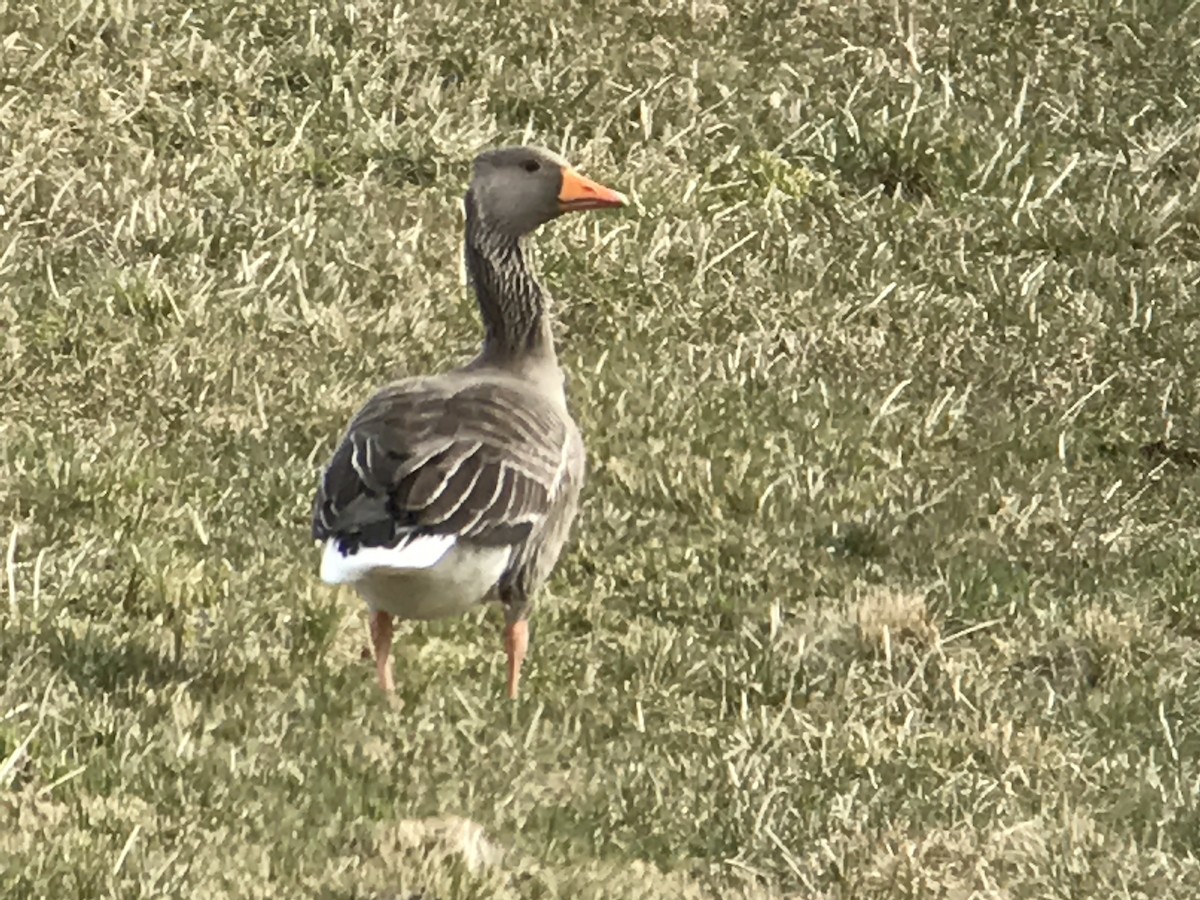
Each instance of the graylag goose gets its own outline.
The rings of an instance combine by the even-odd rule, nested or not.
[[[382,388],[356,413],[324,472],[314,503],[312,534],[323,546],[319,577],[328,584],[351,584],[367,605],[377,678],[385,693],[395,690],[390,661],[394,618],[426,620],[461,614],[489,599],[504,606],[508,697],[516,699],[522,662],[527,650],[531,597],[554,567],[575,517],[586,465],[580,431],[568,411],[543,291],[526,264],[521,245],[527,235],[566,212],[626,205],[626,197],[581,175],[558,156],[540,148],[509,147],[479,154],[465,199],[465,263],[485,328],[482,349],[468,364],[443,374],[405,379]]]

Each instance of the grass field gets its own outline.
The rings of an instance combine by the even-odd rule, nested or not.
[[[0,2],[0,736],[0,897],[9,898],[175,897],[462,898],[1188,898],[1200,892],[1200,4],[1167,0],[957,3],[875,2],[377,2]],[[352,411],[386,377],[452,366],[475,351],[480,329],[460,272],[461,194],[478,148],[528,139],[549,145],[635,200],[628,211],[570,217],[539,236],[539,268],[555,296],[572,406],[589,442],[590,478],[574,542],[540,602],[521,701],[504,701],[500,611],[408,629],[396,645],[400,710],[382,699],[361,651],[366,621],[358,599],[319,584],[307,521],[317,472]]]

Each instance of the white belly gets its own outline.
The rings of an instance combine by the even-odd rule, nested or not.
[[[372,611],[383,611],[402,619],[434,619],[462,614],[486,600],[508,565],[511,548],[480,548],[455,544],[435,565],[425,568],[399,569],[377,569],[367,572],[352,584]]]

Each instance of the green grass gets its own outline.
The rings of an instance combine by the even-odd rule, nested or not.
[[[7,897],[464,897],[1187,898],[1200,894],[1200,425],[1200,5],[1170,0],[958,3],[596,3],[160,2],[0,4],[0,551],[0,895]],[[539,262],[556,301],[572,406],[588,440],[591,475],[575,539],[538,607],[522,700],[504,701],[499,611],[410,629],[399,642],[396,674],[404,709],[390,708],[358,654],[366,635],[360,602],[317,583],[307,520],[316,473],[353,410],[386,376],[454,366],[480,339],[473,304],[459,280],[460,198],[474,151],[528,137],[560,150],[636,200],[628,212],[570,217],[540,235]]]

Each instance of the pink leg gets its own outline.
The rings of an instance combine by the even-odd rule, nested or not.
[[[390,661],[390,651],[393,633],[392,618],[390,614],[380,611],[370,613],[370,628],[379,684],[383,691],[390,694],[394,691],[394,683]]]
[[[505,625],[505,644],[508,666],[508,697],[513,700],[517,699],[521,665],[525,657],[528,646],[528,623],[524,620],[520,620]]]

